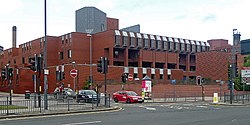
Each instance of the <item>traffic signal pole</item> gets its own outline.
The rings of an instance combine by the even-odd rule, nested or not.
[[[48,89],[47,74],[47,17],[46,4],[46,0],[44,0],[44,27],[45,31],[44,42],[44,59],[43,57],[44,63],[44,109],[47,110],[48,108],[48,104],[47,95],[48,91],[47,93]]]

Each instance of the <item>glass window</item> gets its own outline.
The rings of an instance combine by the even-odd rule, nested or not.
[[[163,74],[160,74],[160,79],[164,79]]]
[[[137,38],[137,47],[141,48],[142,46],[142,39],[141,38]]]
[[[128,37],[127,36],[123,36],[122,38],[123,44],[123,46],[127,46],[128,41]]]
[[[155,40],[154,39],[150,39],[150,47],[151,49],[155,49]]]
[[[133,47],[134,47],[134,38],[132,37],[130,37],[130,46]]]
[[[115,38],[115,45],[118,46],[120,45],[120,36],[116,35]]]
[[[161,42],[162,41],[158,40],[156,42],[156,47],[157,49],[161,49],[162,45],[161,47]]]
[[[148,39],[144,39],[144,48],[148,48]]]
[[[23,56],[22,58],[22,64],[26,63],[25,62],[25,58]]]
[[[184,51],[185,51],[185,45],[186,44],[182,43],[179,45],[181,46],[181,50]]]
[[[68,58],[71,58],[72,56],[72,51],[70,50],[68,50]]]
[[[63,60],[63,52],[60,52],[60,59]]]

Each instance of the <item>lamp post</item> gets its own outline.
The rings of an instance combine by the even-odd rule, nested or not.
[[[86,29],[87,35],[88,38],[89,36],[90,40],[90,76],[89,77],[91,88],[92,89],[93,80],[92,71],[92,37],[91,32],[94,30],[92,29]]]
[[[234,84],[233,86],[233,80],[235,77],[235,63],[234,65],[235,57],[235,38],[234,37],[237,31],[237,29],[233,29],[233,39],[232,54],[232,59],[231,70],[232,72],[230,74],[230,83],[231,81],[230,86],[230,104],[232,104],[233,100],[233,88]]]
[[[74,76],[74,92],[76,92],[76,81]],[[75,70],[76,63],[77,62],[73,61],[72,64]]]

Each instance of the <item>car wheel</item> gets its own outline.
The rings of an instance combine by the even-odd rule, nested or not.
[[[118,98],[114,98],[114,100],[117,104],[118,102]]]
[[[131,103],[131,101],[128,97],[127,102],[127,103]]]

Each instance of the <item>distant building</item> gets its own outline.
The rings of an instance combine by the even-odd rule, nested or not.
[[[76,32],[88,33],[87,32],[86,30],[91,29],[93,29],[94,30],[90,33],[94,34],[99,32],[106,31],[107,29],[107,22],[106,13],[94,7],[85,7],[78,10],[76,10],[76,16],[75,14],[76,20]]]

